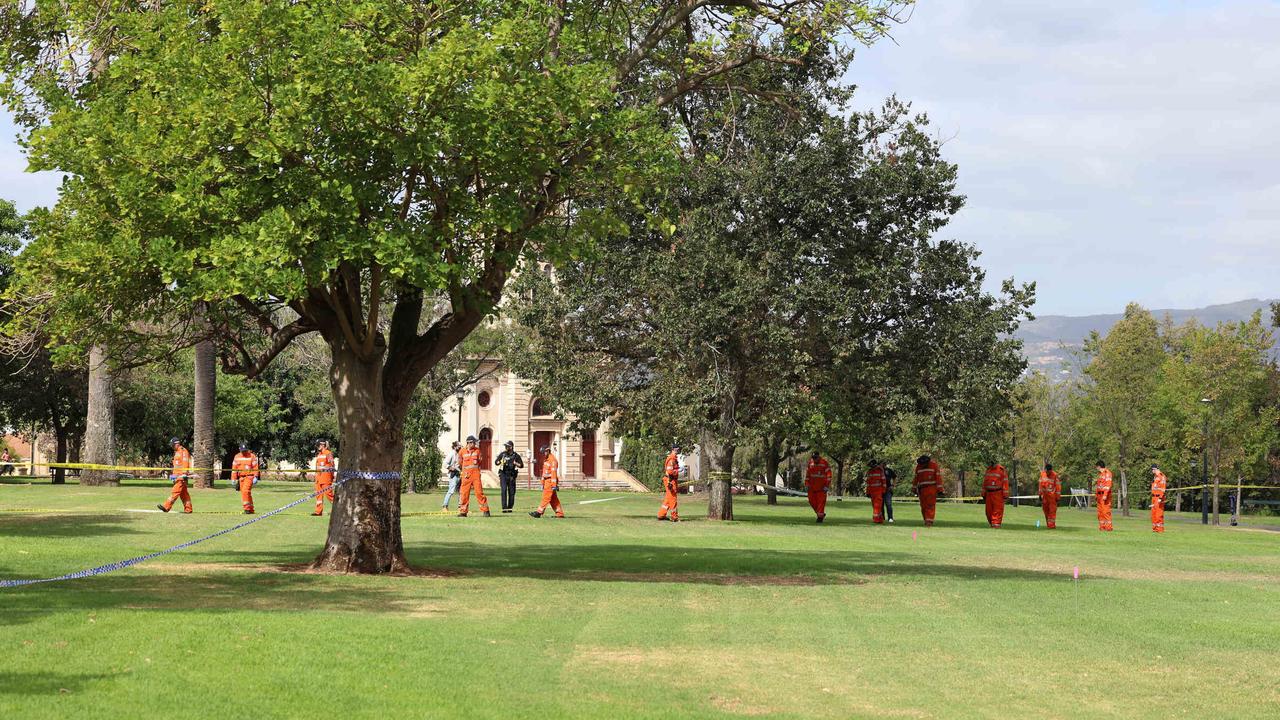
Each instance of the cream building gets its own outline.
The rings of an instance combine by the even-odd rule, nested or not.
[[[554,416],[555,408],[541,398],[534,396],[528,384],[495,362],[480,368],[479,380],[458,395],[445,399],[441,409],[447,426],[438,438],[438,447],[444,456],[448,455],[451,443],[473,435],[479,439],[485,487],[498,487],[497,476],[493,463],[507,441],[513,441],[515,451],[525,459],[525,469],[518,480],[518,489],[540,488],[539,475],[542,461],[533,457],[537,448],[549,446],[559,460],[562,484],[571,487],[616,490],[648,491],[645,486],[615,464],[621,452],[622,440],[612,436],[607,422],[593,431],[573,433],[568,428],[572,416],[562,420]]]

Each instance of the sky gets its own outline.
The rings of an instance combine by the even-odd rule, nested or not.
[[[1189,308],[1250,298],[1280,298],[1280,4],[1280,0],[1074,0],[1065,3],[1028,0],[920,0],[908,22],[894,30],[894,39],[860,51],[846,79],[859,87],[856,104],[869,109],[894,94],[928,115],[949,159],[958,164],[966,207],[943,234],[977,246],[992,290],[1005,278],[1037,282],[1036,314],[1086,314],[1118,312],[1131,300],[1153,308]],[[22,210],[55,201],[58,177],[28,174],[8,116],[0,117],[0,196],[15,201]]]

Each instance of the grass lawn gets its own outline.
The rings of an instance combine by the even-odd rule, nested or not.
[[[938,527],[923,529],[915,506],[900,502],[896,526],[872,526],[866,502],[831,502],[827,524],[817,527],[804,500],[736,498],[737,523],[703,522],[704,499],[684,498],[685,523],[656,523],[657,496],[566,495],[567,520],[526,516],[535,493],[522,490],[518,514],[464,519],[429,514],[404,518],[408,559],[430,575],[401,578],[326,576],[290,570],[319,552],[327,521],[309,517],[307,504],[251,527],[133,568],[95,578],[0,591],[0,718],[482,717],[486,718],[883,717],[934,718],[1280,718],[1280,533],[1171,522],[1165,536],[1154,536],[1144,516],[1117,519],[1114,534],[1099,534],[1091,512],[1062,509],[1057,530],[1035,529],[1038,507],[1009,508],[1004,529],[989,530],[977,505],[941,507]],[[0,578],[50,576],[151,552],[238,522],[238,496],[229,490],[195,491],[196,515],[141,513],[166,497],[167,485],[141,483],[116,489],[0,484]],[[256,495],[260,512],[297,497],[301,485],[267,484]],[[438,494],[406,497],[406,511],[438,511]]]

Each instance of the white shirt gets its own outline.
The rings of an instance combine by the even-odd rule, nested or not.
[[[448,472],[460,472],[460,456],[456,450],[452,450],[445,461],[446,468]]]

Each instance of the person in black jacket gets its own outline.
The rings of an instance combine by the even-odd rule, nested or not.
[[[495,460],[495,465],[498,469],[501,489],[501,505],[503,513],[511,513],[515,502],[516,480],[520,469],[524,468],[524,462],[521,456],[514,451],[514,445],[513,441],[507,441],[504,446],[504,450]]]

